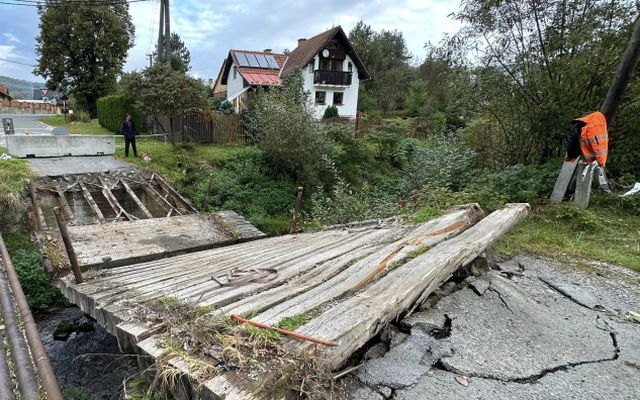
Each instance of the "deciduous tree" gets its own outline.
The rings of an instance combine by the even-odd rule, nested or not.
[[[126,1],[93,2],[85,4],[74,2],[46,0],[43,5],[37,6],[40,19],[40,32],[36,39],[36,51],[38,59],[34,73],[46,79],[48,88],[62,90],[73,95],[79,106],[95,117],[97,99],[114,91],[117,77],[122,71],[128,51],[134,44],[134,28]]]

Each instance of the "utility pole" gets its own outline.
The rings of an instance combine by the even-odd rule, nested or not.
[[[147,54],[147,55],[149,58],[149,67],[152,67],[153,65],[153,54]]]
[[[608,126],[611,125],[620,104],[624,96],[630,81],[640,61],[640,16],[635,20],[634,31],[623,55],[615,76],[612,81],[610,88],[600,110],[606,118]]]
[[[157,51],[158,49],[158,60],[162,63],[166,62],[170,62],[171,57],[170,44],[170,13],[169,9],[170,7],[169,0],[160,0],[160,26],[159,33]]]

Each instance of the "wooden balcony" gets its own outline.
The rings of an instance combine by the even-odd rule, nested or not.
[[[346,86],[350,86],[352,81],[352,72],[339,71],[327,70],[316,70],[314,73],[314,84],[319,85],[329,85]]]

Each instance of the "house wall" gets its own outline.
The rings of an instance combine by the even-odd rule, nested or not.
[[[244,87],[244,82],[243,78],[239,72],[237,72],[235,80],[233,71],[236,66],[234,62],[231,67],[227,81],[227,100],[232,101],[231,95],[232,96],[236,95],[241,92]]]
[[[343,105],[335,105],[337,106],[340,117],[356,118],[359,84],[358,73],[351,58],[347,55],[343,65],[343,71],[347,71],[349,61],[354,66],[353,71],[352,83],[349,87],[330,85],[313,85],[314,73],[309,71],[308,65],[304,70],[304,88],[311,93],[312,110],[314,117],[318,119],[322,118],[327,107],[333,104],[333,92],[343,92]],[[316,91],[326,91],[326,99],[324,105],[315,105],[315,95]],[[314,56],[314,70],[319,69],[319,55]]]

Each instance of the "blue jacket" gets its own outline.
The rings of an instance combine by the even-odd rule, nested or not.
[[[121,127],[121,133],[128,139],[134,139],[136,135],[136,130],[134,125],[133,122],[129,121],[124,121]]]

